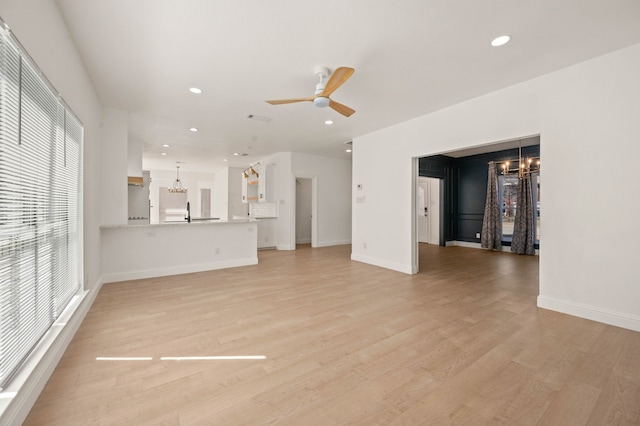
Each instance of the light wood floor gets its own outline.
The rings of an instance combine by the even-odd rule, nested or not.
[[[420,245],[421,274],[411,276],[348,260],[351,246],[259,252],[260,265],[202,273],[105,285],[26,421],[25,425],[200,425],[283,424],[287,425],[378,424],[500,424],[579,425],[640,424],[640,334],[537,308],[538,258],[464,248]],[[265,355],[263,360],[166,361],[159,357]],[[96,357],[152,357],[146,361],[98,361]]]

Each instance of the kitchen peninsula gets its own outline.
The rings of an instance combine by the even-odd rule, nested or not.
[[[257,264],[257,221],[244,219],[234,220],[198,221],[194,222],[136,225],[109,225],[101,226],[102,265],[104,283],[188,273]]]

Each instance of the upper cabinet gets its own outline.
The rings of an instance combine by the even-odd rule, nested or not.
[[[276,202],[278,194],[277,191],[277,166],[273,165],[266,165],[262,167],[263,171],[260,175],[261,179],[261,186],[259,186],[259,202]]]
[[[242,202],[244,203],[257,202],[259,198],[258,195],[259,180],[259,176],[260,172],[256,170],[258,176],[251,173],[247,172],[248,177],[247,178],[243,172],[242,177]]]
[[[242,203],[263,202],[269,202],[274,201],[276,195],[274,188],[275,181],[274,166],[262,165],[252,167],[256,174],[252,173],[250,169],[246,172],[248,177],[246,177],[242,173]]]

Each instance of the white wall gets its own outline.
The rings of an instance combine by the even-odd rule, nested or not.
[[[265,158],[259,162],[264,165],[277,165],[276,172],[278,200],[278,227],[277,248],[281,250],[295,250],[296,209],[295,200],[296,177],[316,179],[317,185],[317,199],[315,217],[317,228],[316,232],[317,246],[327,246],[343,244],[349,244],[351,240],[351,161],[347,160],[287,152],[281,152]]]
[[[103,111],[102,128],[102,142],[101,157],[102,185],[101,196],[104,201],[101,211],[102,215],[101,224],[127,224],[128,188],[127,184],[128,158],[129,147],[128,142],[128,113],[123,110],[105,107]]]
[[[332,158],[296,153],[292,153],[292,172],[294,177],[317,178],[317,209],[315,216],[317,227],[317,246],[321,247],[351,243],[351,158],[345,159]],[[295,179],[293,179],[293,188],[295,188]],[[291,190],[295,195],[295,189]],[[295,211],[291,217],[295,217]]]
[[[212,190],[212,216],[221,218],[223,220],[227,220],[229,207],[228,203],[229,197],[229,176],[228,169],[224,169],[216,172],[214,176]]]
[[[143,147],[143,143],[139,140],[128,138],[127,169],[127,176],[140,177],[142,176],[142,165]]]
[[[237,216],[248,217],[248,204],[242,202],[242,173],[244,169],[240,168],[225,168],[216,172],[214,176],[212,188],[212,215],[222,220],[233,219],[233,216]]]
[[[640,154],[638,139],[640,132],[640,44],[451,107],[353,140],[353,259],[409,273],[414,272],[412,227],[415,157],[429,155],[537,134],[541,134],[541,158],[545,187],[541,210],[544,239],[540,259],[540,306],[640,331],[640,290],[635,263],[639,257],[640,227],[635,226],[635,217],[640,209],[640,200],[630,188],[638,180],[635,172]],[[385,164],[384,173],[370,164]],[[358,183],[365,184],[362,191],[354,190]],[[597,179],[592,179],[594,169],[599,170]],[[365,196],[365,202],[357,203],[357,198]]]
[[[228,218],[231,219],[236,216],[248,217],[249,209],[249,204],[242,202],[242,177],[243,168],[227,168],[228,178],[228,186],[227,190],[228,202]]]

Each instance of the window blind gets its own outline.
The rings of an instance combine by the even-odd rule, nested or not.
[[[29,354],[58,317],[81,285],[81,198],[82,182],[81,157],[83,138],[83,128],[6,27],[0,30],[0,387],[4,388]]]

